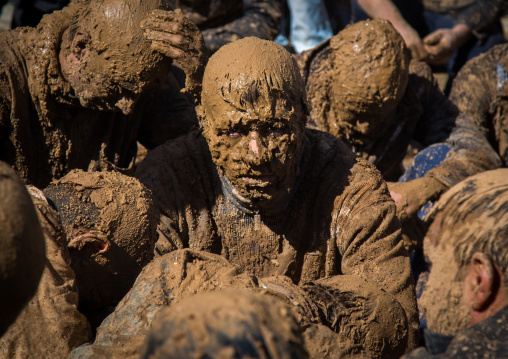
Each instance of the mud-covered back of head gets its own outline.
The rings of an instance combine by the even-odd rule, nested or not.
[[[392,111],[401,99],[406,89],[408,78],[410,53],[404,44],[404,40],[388,21],[381,19],[362,21],[348,26],[329,41],[332,52],[331,58],[333,82],[331,82],[335,106],[342,106],[344,110],[355,112],[376,111],[383,110],[387,107],[386,112]]]

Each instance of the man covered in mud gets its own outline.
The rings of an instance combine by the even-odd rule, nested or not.
[[[314,49],[301,55],[299,60],[304,76],[312,108],[309,125],[328,132],[343,140],[360,156],[375,164],[387,180],[396,181],[402,173],[402,161],[410,143],[425,147],[439,143],[428,150],[431,160],[425,171],[407,178],[411,182],[390,184],[390,189],[398,203],[399,215],[403,218],[415,213],[428,201],[436,198],[447,189],[466,177],[482,171],[499,167],[499,158],[471,120],[459,112],[440,90],[427,65],[410,59],[409,54],[402,38],[388,21],[377,19],[357,23],[347,27],[333,38]]]
[[[508,349],[508,169],[498,169],[473,176],[455,186],[442,196],[431,215],[435,217],[424,241],[424,249],[431,266],[426,288],[420,301],[420,305],[426,317],[428,328],[425,332],[426,349],[418,349],[403,358],[505,358]]]
[[[125,168],[131,167],[136,151],[136,140],[151,148],[187,131],[197,123],[194,107],[187,100],[174,79],[168,75],[174,57],[187,73],[187,91],[198,93],[204,64],[204,44],[198,29],[180,13],[167,12],[168,6],[166,0],[105,0],[75,0],[67,7],[44,18],[37,28],[21,28],[0,34],[0,159],[7,161],[25,181],[43,189],[52,179],[59,178],[74,168],[95,170],[114,167]],[[158,37],[157,22],[161,16],[173,24],[171,36]]]
[[[90,340],[96,327],[128,291],[141,270],[153,257],[158,214],[148,190],[134,178],[112,172],[85,172],[77,170],[52,183],[43,192],[32,186],[28,187],[44,231],[47,260],[37,292],[14,323],[0,340],[3,357],[63,358],[68,356],[72,349]]]
[[[402,244],[394,205],[379,172],[364,160],[356,158],[340,141],[325,133],[305,128],[308,111],[304,85],[297,66],[290,54],[277,44],[254,38],[246,38],[224,46],[210,60],[205,71],[202,95],[202,128],[152,150],[135,174],[154,194],[161,212],[156,252],[161,256],[144,269],[133,288],[101,326],[95,344],[81,350],[89,355],[111,355],[125,351],[135,355],[134,343],[139,343],[146,334],[154,314],[164,306],[183,297],[182,292],[193,293],[230,286],[267,289],[302,309],[302,323],[314,323],[315,353],[324,348],[315,344],[330,337],[331,350],[343,350],[369,356],[394,357],[415,346],[417,339],[417,323],[413,283],[407,255]]]

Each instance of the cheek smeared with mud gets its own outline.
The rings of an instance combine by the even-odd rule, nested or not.
[[[267,199],[272,197],[270,190],[288,190],[288,181],[295,167],[303,135],[303,119],[306,108],[303,84],[295,64],[291,57],[276,45],[267,43],[262,46],[252,46],[250,51],[243,48],[252,45],[248,39],[238,47],[232,46],[221,49],[210,61],[205,72],[203,84],[203,105],[206,116],[204,134],[207,139],[213,159],[219,170],[243,196],[250,198]],[[270,178],[263,183],[245,179],[246,175]],[[229,136],[228,131],[241,131],[241,136]],[[246,54],[233,62],[227,60],[238,56],[237,52]],[[267,133],[264,128],[275,128],[274,132]]]

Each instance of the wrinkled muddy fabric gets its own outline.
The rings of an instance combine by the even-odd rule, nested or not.
[[[0,338],[14,321],[23,308],[35,294],[46,262],[44,236],[31,199],[20,179],[6,163],[0,161],[0,306],[2,310],[0,314]]]
[[[156,245],[156,253],[163,254],[177,249],[188,248],[220,254],[242,269],[261,277],[272,275],[286,275],[296,283],[341,274],[354,274],[378,285],[396,297],[406,312],[410,324],[409,347],[414,345],[416,325],[413,287],[408,261],[400,239],[394,206],[379,173],[364,161],[356,158],[341,142],[322,132],[306,130],[298,179],[283,209],[276,215],[265,216],[245,208],[224,188],[211,158],[207,143],[198,130],[153,150],[138,168],[136,176],[155,193],[162,214],[159,226],[159,239]]]
[[[489,51],[469,61],[462,69],[454,80],[450,95],[450,99],[456,104],[459,109],[470,117],[501,158],[506,166],[508,162],[508,127],[506,122],[508,107],[508,64],[507,60],[508,50],[508,45],[503,44],[495,47]]]
[[[108,357],[131,358],[139,356],[142,342],[150,331],[164,334],[151,325],[153,318],[166,312],[177,311],[181,302],[183,307],[191,294],[227,290],[234,299],[233,290],[240,290],[267,295],[281,302],[277,305],[289,304],[286,322],[270,323],[275,317],[263,320],[269,328],[277,325],[305,331],[305,346],[311,357],[318,358],[325,352],[334,353],[334,357],[350,357],[356,355],[391,358],[399,356],[405,349],[408,334],[403,310],[393,297],[367,284],[356,276],[338,276],[309,283],[302,287],[294,286],[288,277],[278,276],[260,279],[243,272],[219,255],[186,249],[175,251],[156,259],[143,270],[132,289],[100,327],[94,345],[85,345],[73,351],[71,358],[85,358]],[[208,321],[208,330],[202,335],[214,337],[214,323]],[[308,306],[319,307],[316,312],[318,317],[308,316]],[[243,307],[234,308],[223,302],[226,313],[237,310],[243,311]],[[174,350],[191,350],[184,342],[180,347],[175,343]],[[228,347],[225,343],[217,343],[209,350],[218,350],[217,346]],[[192,335],[199,337],[201,330],[193,327]],[[255,328],[247,331],[251,338],[255,335]],[[233,327],[234,321],[228,320],[227,324]],[[162,343],[152,342],[150,348]],[[295,320],[302,326],[294,327]],[[257,319],[264,318],[264,311]],[[183,355],[180,357],[192,357],[192,355]],[[172,323],[173,330],[178,325]],[[208,303],[203,303],[202,308],[206,307]],[[329,299],[332,295],[335,301]]]
[[[46,242],[46,252],[47,260],[38,289],[34,297],[23,310],[14,323],[0,340],[0,358],[18,359],[25,358],[65,358],[72,349],[91,339],[90,329],[86,318],[77,310],[78,300],[78,292],[75,283],[75,275],[70,266],[70,257],[66,245],[66,239],[57,213],[48,203],[43,193],[34,187],[29,188],[32,198],[37,209],[39,219],[42,225]],[[30,265],[31,261],[24,264]]]
[[[225,291],[221,293],[211,293],[193,296],[160,312],[152,324],[141,358],[161,359],[206,357],[213,358],[270,358],[274,359],[307,358],[298,324],[291,312],[291,307],[276,298],[240,291]]]
[[[131,115],[127,116],[120,112],[109,112],[83,108],[72,94],[72,90],[62,77],[58,57],[62,35],[75,10],[70,6],[45,17],[38,28],[24,28],[0,33],[0,159],[8,162],[25,181],[43,189],[53,179],[60,178],[73,168],[93,170],[113,167],[128,168],[136,155],[136,139],[143,143],[148,149],[189,130],[191,126],[197,125],[194,109],[182,94],[174,78],[168,77],[166,89],[152,89],[142,96]]]
[[[462,115],[440,90],[428,66],[422,62],[411,61],[409,69],[409,77],[406,91],[397,108],[392,125],[387,128],[385,134],[376,141],[359,146],[350,145],[353,151],[375,165],[387,180],[396,180],[401,173],[401,162],[405,155],[408,144],[413,139],[425,147],[438,142],[446,142],[453,147],[448,156],[440,166],[429,172],[430,176],[434,177],[447,186],[452,186],[468,176],[483,171],[500,167],[499,159],[480,132],[467,116]],[[312,108],[308,126],[329,132],[337,120],[328,103],[341,100],[330,98],[330,90],[332,78],[329,73],[334,71],[331,64],[332,53],[329,40],[314,49],[300,54],[297,59],[304,77]],[[339,132],[338,137],[344,140]]]
[[[221,46],[241,38],[252,36],[268,40],[273,40],[279,32],[279,25],[282,14],[282,8],[283,2],[279,0],[272,1],[262,0],[210,0],[206,1],[200,0],[194,0],[190,1],[174,1],[174,7],[182,9],[183,14],[198,26],[203,33],[206,45],[211,54],[217,51]]]
[[[448,15],[456,19],[458,23],[464,23],[471,29],[474,31],[480,31],[485,28],[496,23],[499,19],[499,18],[503,5],[503,0],[423,0],[423,5],[425,9],[434,12]]]
[[[144,268],[138,277],[133,287],[118,305],[115,311],[105,319],[97,331],[97,335],[93,345],[85,345],[76,349],[71,353],[70,358],[102,358],[106,357],[129,358],[138,358],[146,335],[153,319],[156,314],[170,304],[178,301],[190,294],[219,290],[224,288],[237,289],[258,288],[256,278],[246,274],[242,274],[222,257],[214,254],[185,250],[174,252],[156,259]]]
[[[416,350],[402,357],[406,359],[422,359],[426,358],[445,359],[473,359],[488,358],[497,359],[506,358],[508,351],[508,308],[507,306],[494,315],[459,333],[450,343],[445,352],[439,354],[433,355],[422,348]]]

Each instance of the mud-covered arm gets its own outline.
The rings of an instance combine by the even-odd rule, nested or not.
[[[198,27],[183,15],[179,9],[175,11],[154,10],[142,23],[142,26],[145,31],[145,37],[152,42],[152,49],[158,51],[168,57],[177,61],[185,72],[186,77],[184,90],[194,96],[196,103],[200,103],[200,97],[203,75],[208,56],[203,37]]]
[[[502,165],[501,159],[475,124],[466,115],[459,115],[456,120],[456,125],[446,142],[451,148],[443,162],[438,166],[427,173],[427,176],[436,179],[448,188],[468,177],[481,172],[498,168]]]
[[[456,105],[445,97],[438,87],[430,72],[418,64],[412,64],[412,84],[417,94],[418,101],[425,110],[418,123],[415,133],[415,139],[425,146],[440,143],[449,150],[445,158],[438,166],[431,170],[423,177],[407,182],[389,183],[390,191],[397,204],[399,218],[404,221],[414,215],[425,203],[436,199],[450,187],[467,177],[483,171],[496,168],[501,165],[499,157],[490,145],[486,137],[487,126],[482,127],[486,133],[467,116],[459,111]],[[468,90],[475,98],[476,106],[470,110],[488,113],[488,103],[484,103],[484,97],[477,96],[478,88],[474,86],[475,90]],[[459,101],[469,107],[468,99],[461,94]],[[487,113],[477,116],[477,118],[485,118]]]
[[[222,26],[207,29],[203,31],[205,42],[210,54],[215,52],[222,46],[238,39],[251,36],[269,40],[273,40],[279,32],[282,13],[282,1],[278,0],[273,1],[263,0],[243,0],[243,12],[242,16],[229,23]]]
[[[374,167],[362,160],[357,160],[357,164],[352,167],[348,185],[341,196],[336,198],[334,208],[331,227],[332,239],[335,243],[329,244],[338,250],[337,262],[333,263],[326,263],[328,267],[332,264],[338,273],[348,275],[355,275],[394,296],[405,312],[408,325],[408,349],[417,346],[418,330],[418,323],[414,290],[414,284],[408,256],[401,239],[399,222],[396,216],[395,206],[389,194],[387,187],[380,174]]]
[[[188,238],[182,233],[181,224],[177,208],[178,202],[177,175],[171,165],[172,159],[169,158],[166,150],[167,144],[158,147],[149,153],[136,169],[135,176],[138,179],[149,189],[155,194],[156,203],[160,213],[160,216],[157,231],[158,235],[158,239],[155,246],[155,254],[159,256],[186,247],[188,243]]]
[[[188,99],[180,90],[178,83],[171,73],[167,76],[165,88],[151,94],[147,96],[146,103],[138,135],[138,141],[149,150],[179,136],[188,133],[194,127],[199,126],[194,105],[190,103]]]
[[[458,109],[472,120],[487,139],[492,140],[490,132],[492,125],[492,120],[491,105],[496,98],[496,88],[498,85],[498,77],[502,86],[507,77],[503,69],[499,64],[499,60],[505,57],[508,52],[508,48],[503,45],[495,47],[486,53],[474,58],[466,63],[459,72],[453,83],[449,98],[456,105]]]
[[[464,24],[473,31],[479,31],[497,21],[498,21],[502,7],[503,1],[501,0],[475,0],[471,4],[461,11],[458,17],[458,22]]]

